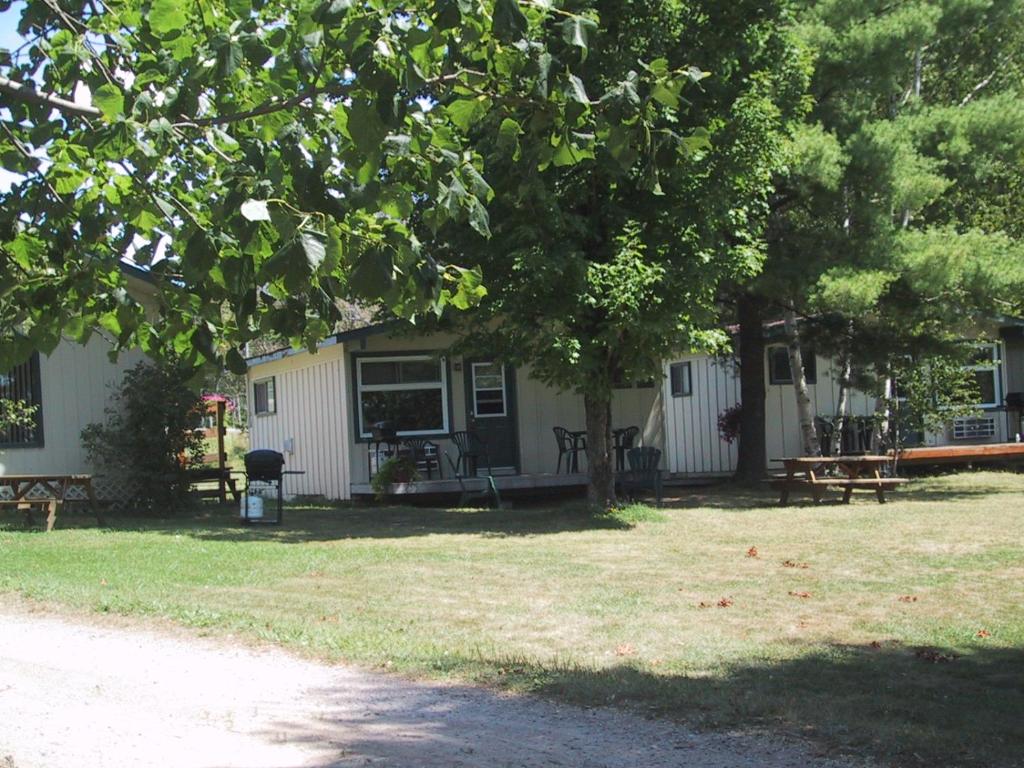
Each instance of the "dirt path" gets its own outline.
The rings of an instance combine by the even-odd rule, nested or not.
[[[555,766],[616,768],[629,766],[711,768],[839,765],[786,742],[731,735],[694,734],[670,722],[649,721],[611,710],[583,710],[531,698],[503,696],[474,688],[421,684],[343,667],[315,664],[272,649],[244,649],[219,641],[90,623],[0,607],[0,768],[129,767],[264,768],[375,766],[517,768]]]

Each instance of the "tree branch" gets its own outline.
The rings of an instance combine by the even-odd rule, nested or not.
[[[976,85],[972,89],[963,99],[958,106],[962,107],[968,104],[974,97],[980,91],[989,84],[996,74],[998,70],[993,70],[991,73]]]
[[[88,118],[98,118],[102,116],[102,112],[98,108],[79,104],[50,93],[41,92],[5,77],[0,76],[0,92],[8,95],[18,100],[51,107],[61,112]]]

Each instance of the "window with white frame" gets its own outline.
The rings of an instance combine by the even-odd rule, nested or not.
[[[427,435],[449,432],[449,421],[447,387],[447,370],[442,359],[428,355],[398,355],[383,357],[368,356],[356,358],[358,409],[360,436],[367,439],[372,436],[372,425],[379,422],[391,422],[399,435]]]
[[[254,381],[253,403],[255,415],[267,415],[276,413],[276,385],[274,376]]]
[[[506,402],[506,387],[504,366],[499,363],[488,362],[478,363],[474,362],[472,366],[472,376],[474,415],[481,418],[507,416]]]
[[[980,393],[979,407],[984,408],[996,407],[1002,404],[1000,367],[1001,363],[1000,347],[999,343],[986,343],[976,345],[967,368],[972,371]]]
[[[692,395],[692,366],[690,361],[671,364],[669,369],[670,377],[670,390],[672,397],[687,397]]]

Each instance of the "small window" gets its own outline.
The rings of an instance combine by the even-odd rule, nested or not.
[[[267,415],[276,413],[276,389],[274,377],[254,381],[254,413],[257,415]]]
[[[977,405],[982,408],[990,408],[997,407],[1002,403],[1000,382],[1000,344],[988,343],[977,346],[971,357],[968,369],[972,371],[980,394],[980,401]]]
[[[479,418],[507,416],[506,401],[506,390],[504,366],[498,363],[472,363],[472,378],[474,405],[474,415]]]
[[[672,397],[687,397],[692,395],[692,366],[690,361],[685,362],[670,364],[670,389]]]
[[[783,346],[771,346],[768,350],[769,383],[773,385],[792,384],[793,380],[790,364],[788,347]],[[804,349],[802,355],[806,383],[810,385],[816,384],[816,355],[814,350]]]
[[[43,447],[41,387],[39,357],[35,352],[30,359],[12,369],[5,374],[0,374],[0,400],[11,400],[20,401],[29,406],[35,406],[31,425],[12,426],[0,431],[0,448],[16,448]]]

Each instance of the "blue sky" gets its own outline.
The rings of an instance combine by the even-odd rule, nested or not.
[[[24,4],[16,1],[7,12],[0,12],[0,48],[11,50],[18,47],[23,42],[23,38],[19,35],[16,28]],[[19,179],[0,167],[0,192],[6,191],[13,179]]]
[[[0,48],[12,49],[21,44],[22,39],[16,30],[17,23],[20,17],[23,4],[18,2],[12,4],[11,8],[6,12],[0,13]]]

